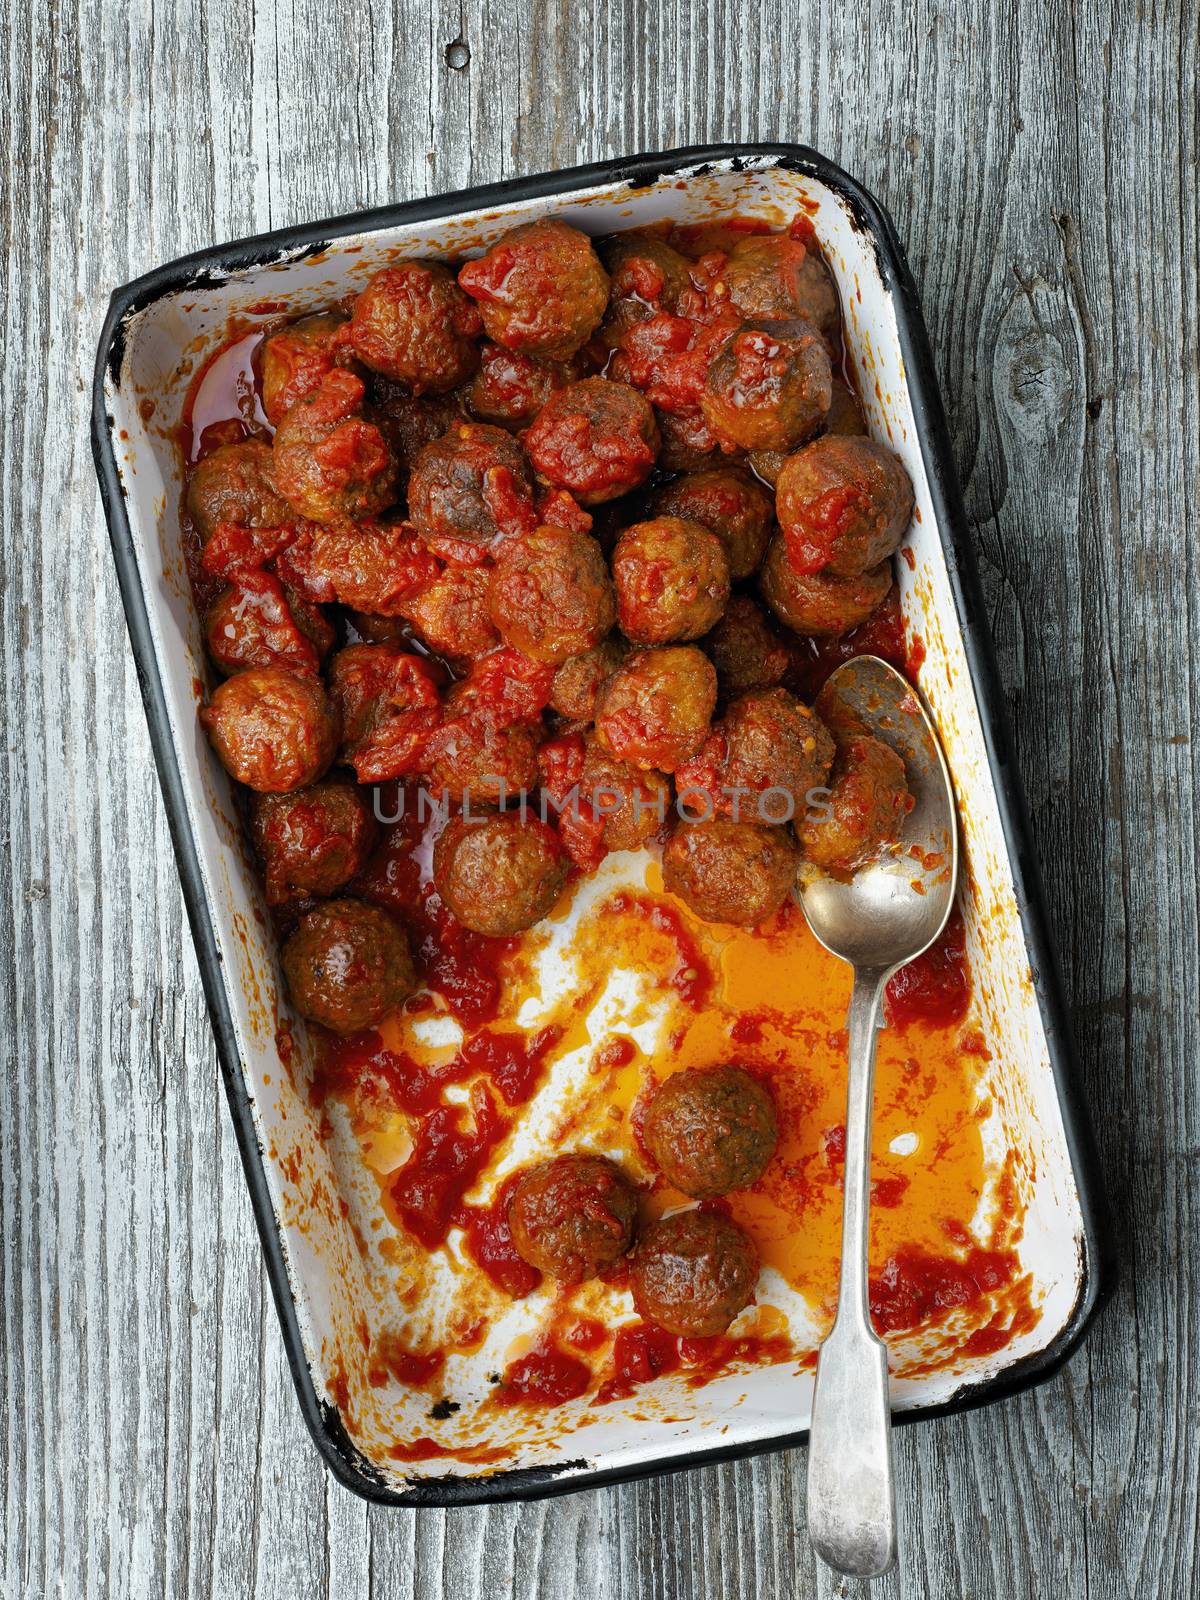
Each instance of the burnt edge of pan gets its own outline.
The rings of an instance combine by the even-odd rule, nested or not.
[[[163,265],[114,291],[101,332],[93,385],[92,448],[150,736],[230,1109],[286,1352],[304,1419],[320,1453],[339,1483],[369,1500],[393,1505],[446,1506],[533,1499],[792,1448],[807,1442],[807,1431],[698,1450],[616,1468],[595,1467],[586,1459],[472,1476],[409,1478],[405,1490],[394,1490],[350,1438],[335,1406],[318,1394],[303,1344],[283,1239],[273,1210],[195,843],[190,827],[140,571],[135,556],[105,397],[105,378],[119,385],[130,322],[157,299],[192,288],[217,287],[242,270],[311,257],[347,235],[451,216],[517,201],[565,199],[578,190],[609,184],[646,189],[669,177],[704,176],[724,166],[736,171],[779,168],[815,178],[840,197],[857,232],[869,239],[883,285],[892,296],[911,403],[997,801],[1081,1215],[1082,1236],[1077,1245],[1079,1291],[1070,1314],[1050,1344],[984,1381],[965,1385],[945,1402],[896,1413],[897,1424],[963,1412],[1025,1390],[1053,1376],[1078,1346],[1116,1285],[1116,1248],[1084,1095],[1022,787],[1012,754],[1011,732],[919,298],[895,228],[884,208],[843,170],[809,147],[783,143],[691,147],[621,158],[348,214],[200,250]]]

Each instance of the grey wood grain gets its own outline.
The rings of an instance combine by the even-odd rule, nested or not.
[[[1117,1300],[1070,1368],[1040,1391],[974,1415],[901,1430],[897,1443],[906,1532],[900,1569],[874,1591],[882,1597],[1188,1600],[1200,1587],[1196,1255],[1200,1154],[1197,1030],[1197,516],[1200,461],[1196,14],[1190,0],[1046,3],[725,0],[326,4],[305,0],[147,0],[129,8],[96,0],[15,0],[4,19],[0,440],[0,671],[4,708],[0,874],[0,1590],[6,1600],[59,1596],[489,1600],[518,1596],[763,1600],[851,1593],[817,1568],[803,1535],[803,1456],[779,1456],[526,1507],[419,1514],[370,1510],[328,1480],[305,1434],[286,1369],[222,1097],[90,465],[86,429],[91,358],[108,289],[158,262],[209,242],[343,210],[618,153],[717,139],[783,138],[813,143],[861,177],[894,213],[921,288],[979,554],[1127,1269]],[[453,71],[444,47],[461,36],[472,59]]]

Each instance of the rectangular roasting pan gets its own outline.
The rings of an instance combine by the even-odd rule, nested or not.
[[[306,1045],[301,1024],[291,1070],[282,1069],[275,1034],[288,1015],[264,910],[225,779],[196,722],[197,684],[208,675],[180,546],[180,463],[173,438],[190,378],[234,316],[246,323],[340,298],[393,255],[452,256],[485,244],[518,222],[554,213],[595,235],[665,219],[691,221],[734,212],[762,216],[781,228],[802,205],[810,212],[838,283],[871,431],[901,453],[917,491],[911,562],[898,561],[904,617],[926,645],[919,681],[939,723],[959,795],[967,871],[963,896],[977,1011],[994,1052],[987,1088],[1028,1161],[1022,1267],[1032,1274],[1041,1317],[1007,1349],[893,1385],[898,1420],[958,1411],[1027,1388],[1052,1374],[1076,1347],[1111,1286],[1113,1273],[1101,1189],[991,644],[918,297],[893,225],[880,206],[838,167],[804,146],[703,147],[619,160],[387,207],[196,252],[116,290],[100,338],[93,397],[93,448],[148,721],[232,1115],[301,1408],[318,1447],[338,1480],[369,1499],[398,1505],[459,1504],[536,1497],[804,1442],[812,1372],[763,1367],[688,1392],[660,1377],[661,1404],[644,1389],[581,1420],[568,1405],[537,1424],[509,1413],[503,1459],[482,1468],[468,1459],[388,1460],[386,1440],[437,1434],[424,1392],[365,1384],[363,1330],[373,1325],[379,1292],[354,1225],[357,1204],[375,1204],[343,1148],[323,1139],[306,1091]],[[482,1389],[496,1356],[485,1349],[461,1381]]]

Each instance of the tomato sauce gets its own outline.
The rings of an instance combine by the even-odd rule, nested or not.
[[[477,1182],[488,1163],[491,1154],[509,1128],[509,1121],[500,1115],[488,1090],[478,1084],[471,1093],[470,1112],[473,1126],[467,1125],[464,1107],[449,1105],[440,1106],[418,1122],[413,1135],[413,1150],[407,1162],[388,1181],[387,1198],[398,1220],[429,1250],[444,1244],[460,1213],[463,1197]]]
[[[516,1251],[507,1219],[508,1205],[519,1177],[519,1172],[501,1184],[492,1200],[480,1206],[465,1206],[459,1211],[457,1220],[464,1230],[464,1242],[468,1254],[502,1292],[514,1299],[524,1299],[542,1283],[542,1274],[524,1261]]]
[[[542,1344],[528,1354],[509,1364],[493,1397],[496,1404],[504,1406],[529,1405],[557,1407],[586,1393],[592,1382],[591,1366],[576,1357],[549,1344]]]
[[[916,1022],[935,1027],[949,1027],[965,1019],[970,1001],[970,973],[965,951],[965,930],[957,908],[952,914],[941,936],[929,950],[895,974],[887,986],[885,1005],[887,1022],[895,1028]]]

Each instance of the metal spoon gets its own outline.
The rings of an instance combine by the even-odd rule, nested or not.
[[[958,864],[954,800],[949,775],[928,714],[905,678],[877,657],[851,659],[828,680],[848,711],[903,758],[914,803],[896,847],[843,882],[803,867],[799,886],[801,903],[812,932],[827,949],[854,966],[854,983],[848,1016],[849,1054],[841,1266],[836,1320],[819,1353],[810,1430],[808,1481],[808,1527],[815,1550],[833,1569],[862,1579],[882,1575],[895,1563],[896,1541],[887,1350],[871,1328],[868,1289],[868,1233],[873,1077],[883,989],[894,971],[930,946],[944,927],[953,902]]]

